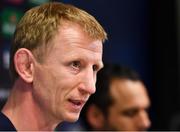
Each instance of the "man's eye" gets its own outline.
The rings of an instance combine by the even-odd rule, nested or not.
[[[73,61],[72,63],[72,67],[77,69],[78,68],[79,70],[80,66],[81,66],[79,61]]]
[[[127,110],[129,111],[124,111],[123,114],[124,115],[128,117],[134,117],[138,112],[138,110]]]

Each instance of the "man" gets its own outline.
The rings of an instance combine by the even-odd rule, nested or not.
[[[129,131],[136,131],[147,130],[150,126],[151,122],[148,116],[147,110],[150,105],[150,101],[146,89],[144,85],[138,76],[136,72],[129,68],[121,66],[115,65],[105,65],[103,69],[98,73],[97,80],[97,87],[96,85],[97,90],[95,94],[91,96],[87,103],[83,109],[82,115],[82,119],[85,119],[85,125],[88,125],[88,130],[108,130]]]
[[[102,43],[106,38],[106,33],[99,23],[90,15],[84,11],[77,8],[71,5],[67,5],[62,3],[52,2],[54,3],[49,3],[33,8],[27,12],[24,15],[17,26],[14,36],[13,43],[11,50],[10,61],[10,69],[14,82],[13,88],[0,116],[0,126],[1,130],[53,130],[60,123],[64,121],[74,122],[78,119],[81,109],[88,99],[90,95],[95,92],[96,73],[103,67],[102,56]]]

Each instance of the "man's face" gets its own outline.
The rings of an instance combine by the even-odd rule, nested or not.
[[[103,65],[102,60],[102,42],[99,40],[93,40],[84,33],[79,25],[66,23],[61,28],[51,43],[54,43],[54,45],[49,53],[45,58],[43,63],[41,64],[37,62],[35,64],[34,76],[33,85],[33,96],[38,106],[45,116],[46,117],[53,120],[55,119],[58,121],[76,121],[78,118],[81,110],[85,102],[88,100],[89,96],[95,92],[95,87],[96,77],[97,71],[101,69]]]
[[[116,130],[120,130],[124,131],[128,130],[134,131],[147,130],[150,126],[150,121],[148,116],[147,109],[149,108],[150,102],[147,93],[143,84],[139,81],[134,81],[122,79],[116,79],[114,80],[113,80],[110,86],[110,91],[114,102],[112,106],[111,105],[109,109],[108,120],[107,124],[108,124],[110,129]]]

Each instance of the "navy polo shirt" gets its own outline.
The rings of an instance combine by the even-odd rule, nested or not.
[[[0,131],[16,131],[16,130],[14,126],[10,120],[1,112],[0,113]]]

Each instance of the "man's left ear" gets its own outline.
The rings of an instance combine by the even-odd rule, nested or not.
[[[23,48],[21,48],[17,50],[14,56],[14,63],[16,70],[16,71],[19,75],[25,82],[30,83],[33,81],[33,72],[34,66],[33,62],[34,60],[33,55],[30,50]]]
[[[86,117],[90,125],[96,130],[103,130],[104,128],[105,123],[105,119],[103,113],[102,112],[96,105],[92,104],[91,104],[88,109],[86,115]]]

